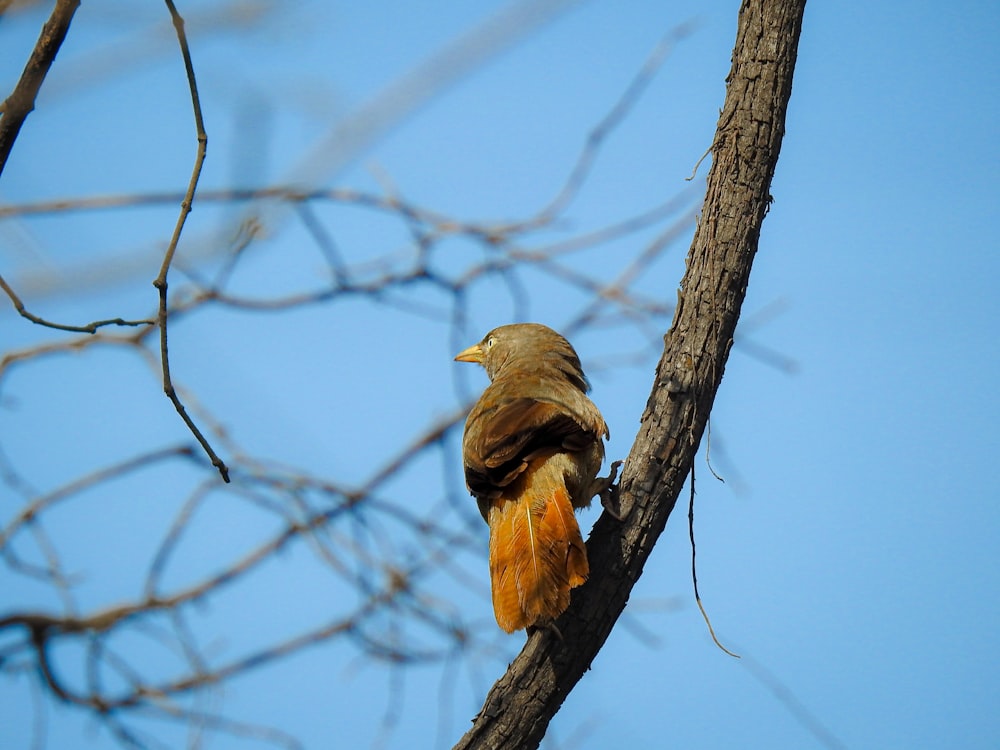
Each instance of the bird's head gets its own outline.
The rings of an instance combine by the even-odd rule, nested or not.
[[[508,371],[523,370],[528,372],[553,368],[566,377],[571,383],[585,393],[590,389],[589,383],[583,373],[579,358],[572,346],[563,336],[545,325],[534,323],[522,323],[501,326],[492,330],[478,343],[465,349],[455,357],[455,361],[478,363],[484,367],[490,380],[494,381]]]

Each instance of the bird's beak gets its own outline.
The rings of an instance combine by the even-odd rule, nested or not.
[[[454,360],[462,362],[470,362],[482,364],[483,360],[483,350],[479,344],[472,345],[455,356]]]

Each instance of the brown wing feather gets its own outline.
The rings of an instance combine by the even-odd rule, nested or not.
[[[470,423],[476,423],[475,439],[465,445],[466,482],[473,494],[482,495],[506,486],[523,471],[527,462],[540,451],[555,448],[570,451],[582,450],[600,439],[596,432],[585,427],[558,404],[527,397],[510,400],[487,412],[473,413],[470,417]]]
[[[554,404],[529,398],[517,398],[505,404],[494,414],[489,426],[481,435],[480,446],[486,465],[492,467],[499,466],[523,453],[536,450],[540,447],[560,447],[573,450],[567,443],[574,445],[578,443],[584,444],[588,437],[587,431],[571,416]],[[591,434],[588,440],[594,440]]]

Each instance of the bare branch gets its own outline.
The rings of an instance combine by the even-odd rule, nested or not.
[[[0,274],[0,286],[10,299],[18,313],[29,321],[42,326],[65,331],[95,334],[99,328],[112,325],[130,327],[149,325],[155,325],[155,320],[137,320],[131,321],[118,318],[95,321],[82,326],[67,325],[51,322],[33,314],[27,310],[19,297]]]
[[[15,141],[26,118],[34,108],[38,92],[65,38],[80,0],[58,0],[48,20],[44,25],[36,45],[14,90],[0,106],[0,174],[2,174]]]
[[[219,471],[224,481],[229,482],[229,469],[191,418],[176,391],[171,379],[168,348],[168,287],[167,278],[186,219],[192,208],[195,192],[204,162],[207,144],[207,135],[205,131],[193,65],[184,29],[184,23],[172,0],[165,0],[174,23],[184,62],[191,95],[197,133],[198,146],[194,166],[187,191],[181,204],[181,211],[162,263],[159,274],[153,283],[159,294],[159,306],[157,321],[160,332],[160,346],[164,392],[173,404],[176,410],[209,457],[212,463]]]

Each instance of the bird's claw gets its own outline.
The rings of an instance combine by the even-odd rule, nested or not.
[[[556,625],[554,621],[549,621],[542,624],[531,625],[526,628],[527,637],[529,638],[536,632],[549,633],[551,634],[560,641],[564,640],[562,633]]]
[[[609,475],[604,478],[600,478],[601,485],[595,494],[600,496],[602,506],[608,514],[618,521],[623,521],[628,513],[622,513],[618,505],[619,497],[619,487],[615,482],[619,469],[624,462],[620,460],[612,462],[609,468]]]

